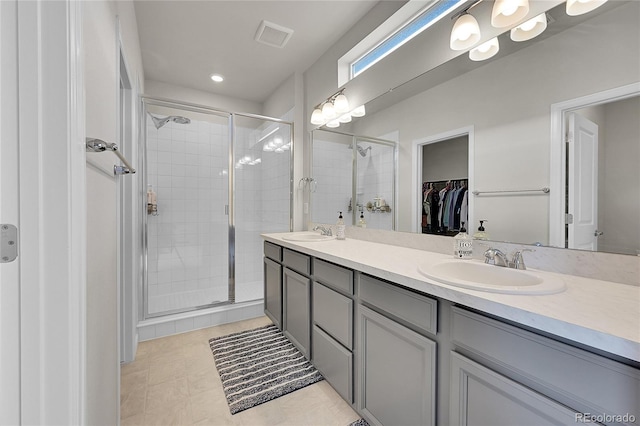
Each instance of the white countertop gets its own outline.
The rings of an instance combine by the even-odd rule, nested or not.
[[[294,242],[281,239],[290,233],[262,234],[264,240],[316,257],[381,278],[430,295],[438,297],[576,342],[636,361],[640,361],[640,287],[543,271],[538,272],[562,279],[567,287],[564,292],[548,295],[516,295],[492,293],[456,287],[428,279],[418,271],[418,266],[452,259],[452,256],[420,250],[353,239],[312,242]]]

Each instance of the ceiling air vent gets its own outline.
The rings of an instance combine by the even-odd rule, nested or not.
[[[255,40],[261,43],[269,45],[274,47],[283,48],[289,40],[294,31],[290,29],[264,20],[263,20],[258,28],[255,36]]]

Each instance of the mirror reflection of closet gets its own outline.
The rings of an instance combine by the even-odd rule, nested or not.
[[[462,135],[453,138],[422,145],[422,165],[420,190],[422,202],[420,206],[421,213],[418,217],[420,221],[418,228],[424,233],[452,236],[457,235],[463,224],[469,233],[468,219],[469,215],[468,207],[470,194],[468,190],[469,150],[469,135]]]

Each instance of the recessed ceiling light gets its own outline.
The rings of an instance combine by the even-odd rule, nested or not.
[[[217,74],[211,74],[210,78],[215,82],[222,82],[224,79],[221,75]]]

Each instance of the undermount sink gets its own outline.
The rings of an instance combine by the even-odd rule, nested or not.
[[[306,233],[294,233],[290,235],[282,236],[283,240],[291,241],[304,242],[313,242],[326,241],[335,239],[335,236],[328,236],[313,232],[308,232]]]
[[[448,260],[436,264],[422,265],[418,267],[419,272],[426,277],[445,284],[487,292],[511,294],[552,294],[561,292],[565,290],[565,283],[556,277],[527,270],[520,270],[487,264],[476,261]]]

